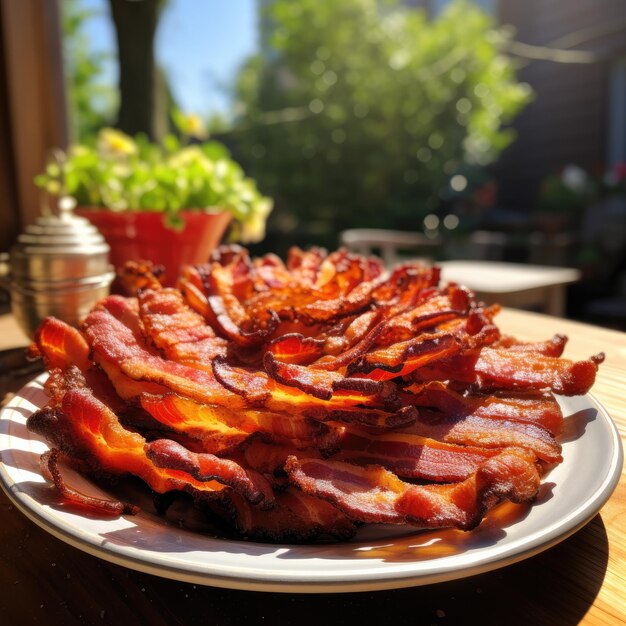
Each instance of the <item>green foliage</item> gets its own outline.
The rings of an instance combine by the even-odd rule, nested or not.
[[[36,184],[54,195],[68,194],[82,207],[105,207],[115,211],[152,211],[163,212],[171,226],[181,225],[180,210],[230,211],[234,218],[232,237],[247,243],[263,239],[266,219],[272,208],[272,202],[260,194],[253,180],[246,177],[238,164],[232,160],[226,148],[220,143],[212,141],[194,145],[181,145],[178,139],[171,135],[166,138],[162,146],[152,143],[144,135],[133,139],[117,130],[106,128],[100,131],[96,142],[72,146],[61,168],[57,162],[50,163],[45,172],[35,178]]]
[[[539,211],[545,214],[557,214],[568,215],[581,211],[586,205],[589,199],[592,195],[590,190],[581,190],[571,186],[559,175],[549,175],[542,183],[538,206]]]
[[[496,29],[487,15],[465,0],[456,0],[433,22],[421,11],[400,6],[396,1],[358,0],[275,0],[267,5],[262,40],[266,42],[261,54],[249,59],[242,69],[237,82],[238,107],[243,110],[236,139],[246,167],[277,200],[277,222],[306,224],[309,233],[319,232],[324,243],[336,244],[336,232],[343,228],[361,226],[419,229],[424,213],[434,210],[449,189],[450,178],[463,167],[487,165],[514,139],[511,131],[502,127],[530,100],[530,88],[516,81],[513,63],[502,53],[508,34],[502,29]]]
[[[86,22],[98,15],[97,11],[82,7],[80,0],[61,0],[61,27],[63,35],[63,50],[67,97],[72,138],[76,141],[84,141],[95,136],[98,130],[110,123],[117,105],[117,94],[113,87],[102,82],[102,75],[109,54],[97,53],[91,50],[84,28]]]

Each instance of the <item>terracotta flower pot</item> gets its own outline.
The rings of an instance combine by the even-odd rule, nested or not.
[[[139,212],[119,213],[107,210],[78,208],[74,212],[87,219],[98,228],[111,248],[110,261],[117,268],[123,266],[127,260],[146,260],[164,266],[166,270],[165,283],[170,286],[174,284],[182,265],[206,262],[211,252],[220,242],[232,216],[227,212],[218,213],[186,212],[180,213],[186,225],[182,230],[175,230],[165,225],[163,213],[153,212]]]

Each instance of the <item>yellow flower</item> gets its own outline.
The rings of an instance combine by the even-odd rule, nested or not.
[[[243,243],[251,243],[261,241],[265,236],[265,231],[267,218],[273,207],[272,201],[268,199],[262,199],[257,202],[254,208],[254,212],[241,224],[240,238]]]
[[[200,139],[205,138],[207,134],[204,122],[200,116],[196,114],[187,114],[182,117],[180,130],[189,137]]]
[[[213,170],[213,163],[205,156],[200,147],[196,145],[192,145],[181,149],[179,152],[171,156],[168,160],[169,166],[179,169],[180,168],[184,168],[197,163],[203,165],[205,169]]]
[[[104,128],[99,132],[97,141],[99,153],[110,155],[123,155],[130,156],[137,153],[137,146],[132,138],[118,130],[110,128]]]
[[[77,144],[72,144],[69,149],[69,155],[70,159],[76,157],[82,157],[90,153],[90,149],[83,145]]]

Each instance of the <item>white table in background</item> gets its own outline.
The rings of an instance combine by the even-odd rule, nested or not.
[[[538,308],[543,312],[552,315],[561,317],[565,314],[566,296],[566,285],[578,281],[581,275],[579,270],[571,268],[544,266],[486,261],[455,260],[438,263],[442,270],[442,282],[455,282],[466,286],[474,291],[478,298],[488,303],[498,303],[504,306],[523,309]]]

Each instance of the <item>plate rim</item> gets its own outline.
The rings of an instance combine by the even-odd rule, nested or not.
[[[438,565],[445,557],[424,561],[413,561],[408,564],[419,564],[419,572],[402,563],[394,569],[386,568],[383,573],[369,565],[358,572],[296,571],[275,572],[269,569],[256,570],[251,577],[251,567],[239,567],[226,571],[223,567],[211,568],[209,563],[202,567],[195,563],[167,559],[161,552],[143,551],[130,545],[118,545],[104,542],[100,534],[79,528],[79,533],[73,532],[69,525],[59,526],[49,507],[21,489],[7,471],[3,458],[4,450],[0,450],[0,485],[16,508],[30,520],[58,539],[82,551],[112,563],[150,574],[190,583],[233,589],[293,593],[334,593],[391,589],[438,583],[467,577],[501,568],[531,557],[561,542],[584,526],[600,511],[619,483],[623,464],[623,447],[619,430],[605,408],[592,393],[580,397],[586,399],[601,417],[607,441],[611,443],[611,453],[602,478],[592,495],[574,507],[564,519],[556,520],[548,527],[516,540],[494,555],[481,553],[458,569]],[[30,389],[44,393],[40,386],[48,374],[44,373],[25,384],[0,412],[0,420],[14,421],[4,416],[23,401],[25,392]],[[299,549],[316,546],[291,546],[287,544],[268,544],[250,541],[231,540],[240,544],[260,545],[278,549],[282,547]],[[211,541],[219,544],[229,540],[208,536]],[[207,545],[207,554],[216,546]]]

